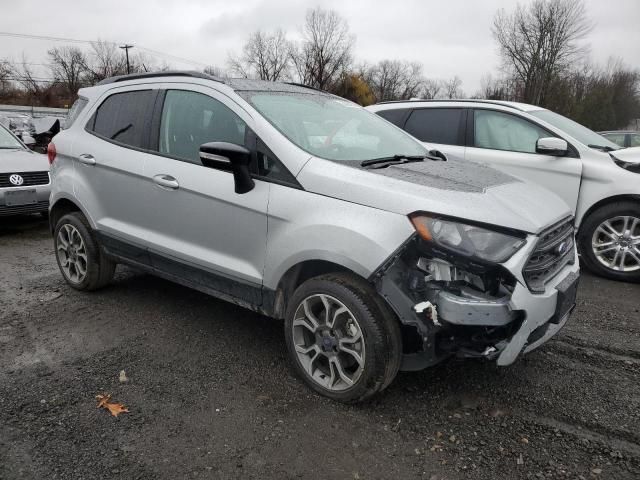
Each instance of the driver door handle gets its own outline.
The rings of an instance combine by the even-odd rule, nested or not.
[[[80,154],[78,157],[79,161],[84,164],[89,165],[95,165],[96,161],[94,157],[90,154]]]
[[[177,180],[173,177],[169,175],[163,174],[158,174],[153,177],[154,182],[159,186],[168,189],[174,190],[179,188],[179,184]]]

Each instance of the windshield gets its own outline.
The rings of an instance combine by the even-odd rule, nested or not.
[[[24,148],[20,142],[7,130],[0,124],[0,149],[22,149]]]
[[[607,149],[621,149],[618,145],[614,143],[602,136],[578,123],[563,116],[548,110],[538,110],[527,112],[544,121],[565,132],[587,146],[598,146]]]
[[[238,92],[251,104],[273,125],[292,142],[312,155],[331,160],[342,161],[358,161],[397,156],[425,156],[428,152],[422,145],[405,133],[385,120],[353,103],[331,96],[313,93],[253,92]]]

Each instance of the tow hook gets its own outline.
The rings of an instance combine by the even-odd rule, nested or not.
[[[441,326],[441,324],[438,320],[438,316],[437,309],[435,305],[428,301],[424,301],[414,305],[413,309],[417,313],[426,313],[426,317],[431,321],[437,326]]]

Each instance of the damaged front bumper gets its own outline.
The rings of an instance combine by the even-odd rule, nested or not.
[[[546,342],[564,326],[574,307],[579,274],[576,248],[574,243],[553,270],[547,269],[552,274],[533,289],[525,273],[534,260],[539,258],[540,237],[529,236],[525,246],[504,264],[484,264],[443,252],[415,236],[373,274],[371,278],[380,294],[396,313],[402,325],[404,352],[402,370],[420,370],[451,356],[483,358],[496,361],[498,365],[510,365],[520,356],[533,350]]]

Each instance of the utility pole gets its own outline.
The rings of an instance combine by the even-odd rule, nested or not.
[[[126,54],[127,74],[131,73],[130,72],[130,67],[128,50],[134,47],[133,45],[125,44],[126,45],[119,46],[119,48],[124,49]]]

